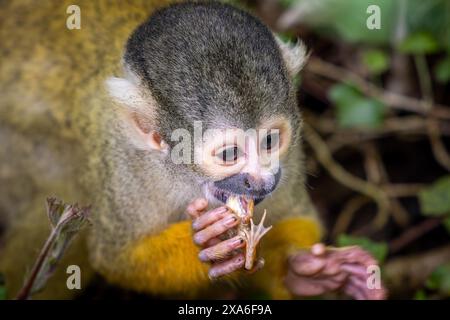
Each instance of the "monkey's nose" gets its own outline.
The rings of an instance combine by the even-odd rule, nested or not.
[[[265,181],[261,178],[256,178],[249,174],[244,174],[243,180],[243,184],[246,190],[252,194],[259,196],[262,196],[266,194],[271,191],[266,192],[268,191],[266,190],[271,188],[270,187],[271,183]]]
[[[251,190],[252,187],[248,178],[246,177],[244,181],[244,185],[247,190]]]
[[[235,194],[249,195],[249,196],[257,198],[262,198],[264,197],[275,189],[277,182],[276,176],[266,179],[254,177],[247,173],[240,173],[215,182],[214,181],[215,186],[223,190],[229,191]]]

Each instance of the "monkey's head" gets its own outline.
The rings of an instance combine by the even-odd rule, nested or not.
[[[283,164],[299,138],[300,116],[291,79],[301,68],[305,60],[305,50],[301,43],[293,46],[282,43],[260,21],[248,14],[230,6],[216,3],[178,4],[160,11],[136,29],[129,39],[124,57],[126,78],[110,78],[107,83],[110,94],[123,108],[130,138],[137,148],[148,151],[148,157],[162,157],[166,166],[178,171],[181,166],[184,174],[203,187],[205,194],[209,199],[224,202],[230,194],[245,194],[259,202],[275,190],[283,174]]]

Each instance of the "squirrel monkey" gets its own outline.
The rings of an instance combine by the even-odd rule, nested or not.
[[[231,6],[214,2],[176,4],[154,11],[167,3],[162,1],[105,2],[77,1],[81,11],[81,30],[66,30],[61,19],[70,1],[35,2],[24,0],[0,4],[0,36],[2,63],[0,67],[0,138],[6,148],[0,154],[3,172],[0,185],[12,185],[0,195],[0,211],[8,227],[0,254],[0,272],[5,273],[11,295],[19,287],[48,231],[41,206],[44,197],[55,194],[66,201],[92,204],[92,225],[69,250],[60,267],[80,263],[84,273],[91,267],[113,284],[138,291],[161,295],[194,295],[215,285],[215,278],[237,279],[245,285],[261,288],[276,298],[318,295],[338,289],[358,299],[383,298],[384,289],[369,290],[366,285],[366,267],[376,263],[369,254],[358,248],[331,249],[320,244],[321,226],[306,190],[301,145],[301,118],[292,79],[305,63],[305,46],[284,44],[256,18]],[[255,219],[261,219],[263,209],[267,210],[266,222],[273,227],[261,241],[260,254],[265,260],[265,266],[251,274],[244,272],[243,240],[239,234],[231,238],[224,236],[239,224],[239,220],[225,204],[230,195],[243,195],[255,200]],[[68,296],[64,281],[56,276],[48,283],[53,295]],[[193,138],[181,151],[179,137]],[[241,136],[250,129],[257,134]]]

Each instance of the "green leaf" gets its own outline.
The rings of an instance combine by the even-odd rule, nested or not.
[[[438,43],[432,34],[424,32],[418,32],[409,36],[400,44],[399,49],[401,52],[409,54],[429,54],[438,51],[439,47]]]
[[[431,274],[426,283],[426,287],[433,290],[439,291],[439,292],[447,297],[450,297],[450,264],[440,266]]]
[[[0,300],[6,300],[6,287],[4,286],[0,286]]]
[[[361,98],[361,93],[353,87],[349,85],[345,84],[335,84],[330,90],[328,94],[329,97],[332,102],[336,104],[349,104],[353,103]]]
[[[376,5],[380,7],[381,17],[380,16],[381,29],[369,29],[367,26],[367,20],[373,13],[367,13],[367,8],[375,2],[372,0],[307,0],[303,1],[301,23],[312,26],[314,31],[320,32],[334,39],[338,39],[353,43],[358,42],[376,44],[388,43],[391,36],[391,31],[395,26],[395,21],[393,18],[395,12],[396,6],[394,1],[386,0],[377,0]]]
[[[337,240],[337,243],[339,247],[357,245],[368,251],[373,255],[375,259],[377,259],[380,264],[384,262],[388,252],[388,245],[384,242],[375,242],[365,237],[356,237],[345,234],[340,234]]]
[[[329,98],[337,106],[337,115],[336,115],[338,123],[341,127],[353,127],[372,128],[377,127],[382,124],[384,118],[385,108],[383,104],[376,100],[364,97],[363,95],[354,88],[345,84],[339,84],[332,87],[329,93]]]
[[[271,295],[268,293],[264,291],[257,291],[259,292],[255,292],[251,293],[249,299],[254,300],[271,300]]]
[[[444,227],[445,227],[449,234],[450,232],[450,216],[446,218],[443,222]]]
[[[387,54],[384,52],[385,51],[372,49],[367,51],[363,52],[362,57],[362,61],[372,75],[378,75],[384,73],[389,67],[389,58]]]
[[[344,105],[338,105],[338,121],[341,127],[361,127],[372,128],[380,126],[383,122],[384,110],[385,109],[383,104],[373,99],[361,99],[352,104]]]
[[[277,33],[277,35],[280,40],[285,43],[294,43],[297,41],[297,37],[294,33],[290,32],[280,32],[282,33]]]
[[[435,76],[438,82],[439,82],[444,84],[449,82],[450,80],[450,55],[440,61],[439,62],[436,66],[434,70]]]
[[[1,273],[0,276],[0,300],[6,300],[6,288],[5,284],[4,277]]]
[[[427,296],[425,290],[421,289],[419,290],[415,293],[414,300],[426,300],[427,298]]]
[[[297,88],[299,88],[301,84],[302,79],[300,75],[301,74],[296,74],[298,75],[295,75],[293,79],[292,79],[294,87]]]
[[[287,8],[291,7],[297,4],[298,2],[298,0],[280,0],[279,2],[282,7]]]
[[[446,214],[450,212],[450,176],[446,176],[441,178],[435,182],[429,187],[423,190],[419,194],[419,200],[421,207],[422,213],[427,216],[441,216]]]

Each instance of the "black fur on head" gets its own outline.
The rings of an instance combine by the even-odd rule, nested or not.
[[[156,12],[150,19],[137,28],[128,41],[124,58],[126,64],[142,81],[148,88],[160,106],[157,111],[159,130],[165,140],[170,144],[170,135],[173,130],[179,128],[191,129],[194,121],[198,120],[203,121],[203,129],[212,128],[237,127],[245,130],[257,127],[259,121],[273,115],[285,114],[293,121],[299,121],[298,113],[290,80],[277,43],[270,30],[254,17],[231,6],[214,2],[206,3],[186,3],[174,5]]]

